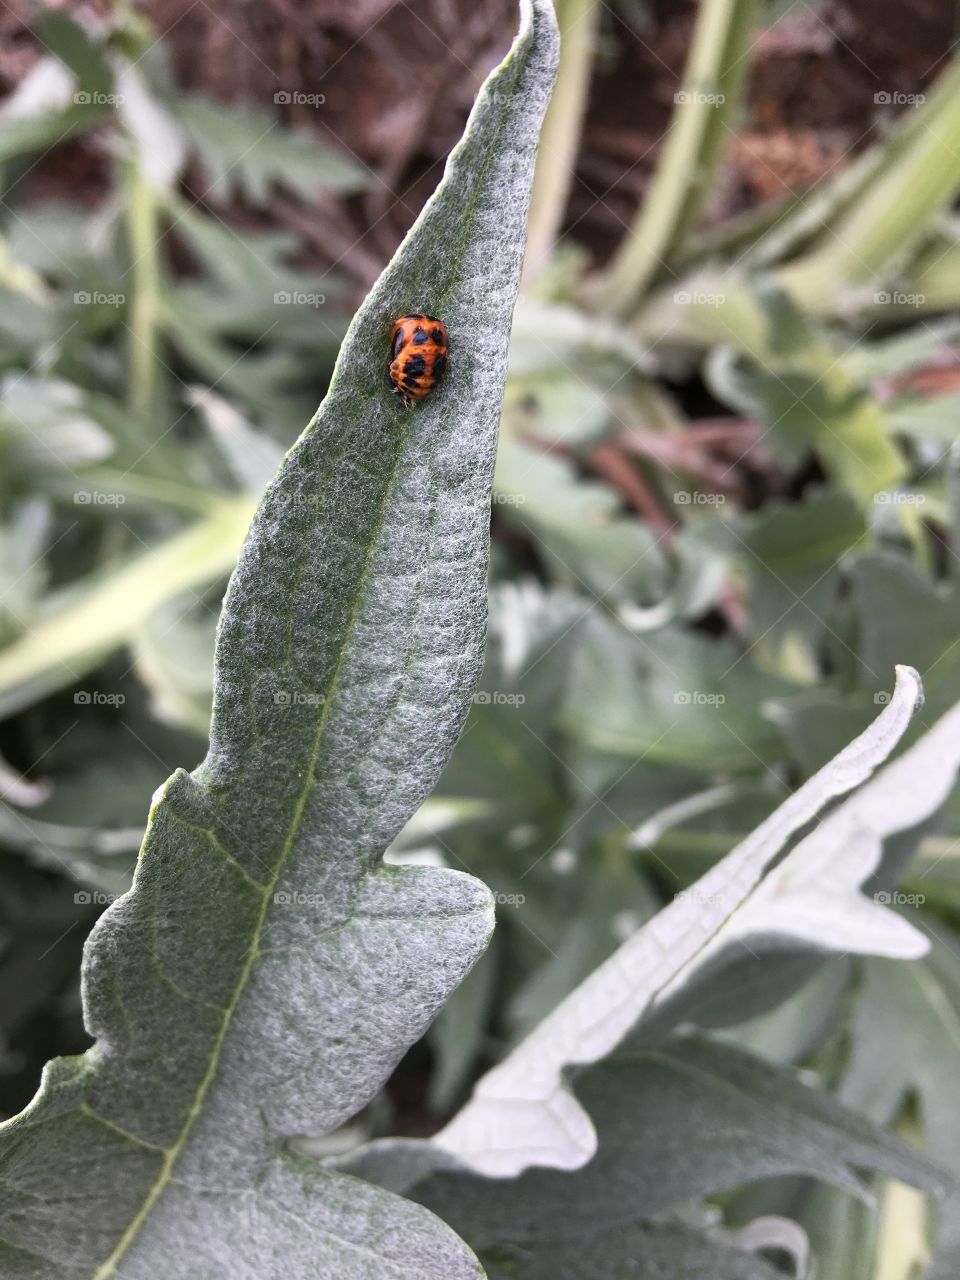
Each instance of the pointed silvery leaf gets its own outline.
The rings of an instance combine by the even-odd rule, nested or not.
[[[596,1136],[590,1118],[566,1086],[562,1074],[567,1066],[597,1061],[612,1050],[646,1010],[667,992],[674,993],[698,968],[713,939],[749,901],[768,866],[789,839],[833,799],[865,781],[899,741],[921,699],[920,679],[913,669],[900,667],[894,696],[874,724],[793,794],[725,859],[670,904],[590,975],[501,1063],[480,1080],[469,1102],[433,1140],[479,1173],[509,1177],[532,1165],[577,1169],[596,1153]],[[903,925],[890,913],[891,931],[901,932]]]
[[[0,1133],[4,1197],[0,1213],[0,1266],[19,1280],[315,1280],[467,1279],[480,1273],[469,1250],[424,1209],[288,1151],[294,1137],[331,1131],[368,1102],[483,949],[492,924],[491,896],[481,884],[452,870],[383,866],[380,855],[435,783],[463,724],[482,663],[491,478],[512,308],[518,284],[537,135],[557,62],[555,25],[548,0],[525,0],[519,36],[505,62],[489,76],[440,187],[351,325],[325,402],[266,492],[227,592],[219,635],[210,752],[195,773],[178,772],[156,795],[132,891],[106,911],[88,944],[84,967],[85,1022],[97,1042],[87,1055],[50,1064],[35,1102]],[[394,317],[416,308],[442,316],[449,329],[452,357],[449,379],[420,406],[407,407],[384,385],[389,333]]]
[[[820,822],[764,880],[750,897],[701,952],[700,963],[704,964],[735,942],[770,937],[792,939],[824,951],[838,950],[908,959],[924,955],[929,947],[926,938],[905,919],[886,909],[893,895],[879,891],[871,901],[859,889],[880,866],[885,838],[917,826],[940,807],[953,787],[960,764],[960,703],[940,718],[920,739]]]

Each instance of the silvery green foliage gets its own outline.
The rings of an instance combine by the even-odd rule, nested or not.
[[[907,922],[855,892],[879,861],[880,840],[897,816],[873,791],[854,809],[851,821],[831,817],[769,876],[774,898],[772,907],[763,874],[788,841],[830,801],[863,783],[898,743],[921,699],[920,680],[913,668],[899,667],[892,700],[871,726],[793,794],[720,863],[664,909],[579,985],[500,1063],[479,1081],[469,1102],[434,1139],[434,1143],[476,1171],[491,1176],[510,1177],[533,1165],[576,1170],[592,1158],[598,1145],[591,1118],[567,1087],[565,1068],[602,1060],[648,1011],[685,989],[704,964],[735,941],[771,932],[817,945],[899,956],[922,955],[927,941]],[[927,814],[941,802],[956,769],[956,758],[949,758],[947,767],[936,770],[934,788],[921,787],[908,766],[896,793],[913,788]],[[853,844],[836,868],[829,862],[838,842]],[[870,807],[881,810],[874,834],[863,816]],[[829,940],[815,923],[827,912],[833,929]],[[838,915],[833,904],[839,892],[846,911]],[[752,911],[755,896],[764,904],[759,914]]]
[[[429,1142],[387,1141],[371,1144],[342,1159],[341,1166],[409,1194],[443,1217],[477,1250],[491,1279],[508,1275],[518,1280],[583,1280],[622,1275],[645,1280],[702,1280],[706,1277],[774,1277],[753,1251],[773,1237],[801,1259],[807,1250],[803,1230],[791,1220],[754,1219],[748,1230],[736,1234],[717,1222],[697,1223],[690,1210],[704,1199],[750,1184],[781,1177],[811,1178],[868,1200],[869,1189],[860,1172],[873,1169],[938,1194],[950,1187],[950,1179],[923,1154],[802,1080],[793,1069],[774,1065],[734,1047],[699,1036],[678,1036],[658,1048],[615,1053],[576,1075],[576,1093],[600,1137],[596,1156],[578,1171],[530,1168],[516,1179],[487,1178],[458,1168]]]
[[[6,1194],[0,1217],[0,1271],[19,1280],[264,1280],[477,1277],[478,1263],[452,1232],[421,1207],[284,1151],[288,1138],[332,1130],[366,1103],[481,952],[493,923],[489,893],[470,877],[446,870],[383,866],[380,855],[436,781],[459,733],[481,667],[491,478],[512,308],[518,283],[537,134],[553,79],[558,44],[549,0],[524,0],[520,33],[507,59],[488,79],[442,184],[349,329],[326,400],[265,494],[227,593],[218,640],[214,716],[208,757],[194,773],[177,772],[156,795],[133,890],[108,909],[88,943],[84,968],[85,1021],[98,1043],[83,1057],[50,1063],[35,1102],[3,1129],[0,1153]],[[422,309],[446,320],[452,352],[450,377],[423,405],[408,410],[384,385],[388,334],[395,315]]]

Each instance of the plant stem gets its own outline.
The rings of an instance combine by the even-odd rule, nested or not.
[[[132,412],[147,417],[153,408],[156,389],[158,325],[160,309],[160,265],[158,247],[159,207],[156,197],[140,166],[130,161],[126,167],[125,178],[128,241],[131,260],[130,270],[132,298],[129,313],[129,369],[128,404]]]
[[[558,0],[556,7],[562,42],[557,82],[544,120],[531,198],[523,281],[530,284],[541,271],[557,240],[572,183],[589,85],[596,31],[601,7],[597,0]]]
[[[728,120],[738,108],[747,65],[748,44],[757,0],[702,0],[683,78],[683,89],[677,94],[675,110],[650,189],[638,215],[596,290],[603,308],[623,316],[633,310],[655,276],[667,265],[703,212],[729,131]]]
[[[202,590],[231,571],[258,501],[253,496],[243,495],[211,501],[206,516],[113,569],[74,584],[33,628],[0,651],[0,713],[7,715],[34,700],[40,690],[45,694],[66,685],[97,665],[110,651],[127,642],[153,611],[179,595]]]
[[[898,124],[898,135],[886,163],[882,165],[858,200],[831,226],[829,236],[820,247],[778,272],[778,280],[799,305],[820,312],[843,308],[844,294],[885,283],[908,260],[930,228],[933,220],[960,188],[960,62],[956,62],[941,75],[929,99]]]

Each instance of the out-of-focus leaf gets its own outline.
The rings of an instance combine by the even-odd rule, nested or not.
[[[561,1169],[579,1168],[595,1154],[597,1138],[590,1119],[564,1085],[564,1071],[573,1065],[595,1062],[611,1051],[647,1010],[676,1000],[703,968],[706,959],[747,938],[780,934],[820,948],[909,956],[924,953],[924,939],[903,920],[855,892],[876,866],[882,835],[897,828],[904,801],[923,817],[941,802],[955,772],[960,739],[953,727],[960,708],[896,767],[896,786],[868,789],[840,808],[764,879],[764,872],[786,842],[831,800],[864,782],[895,746],[912,718],[921,695],[917,673],[901,666],[893,699],[871,726],[786,801],[717,866],[654,917],[549,1014],[526,1039],[478,1082],[471,1099],[433,1141],[478,1172],[505,1178],[538,1163]],[[830,864],[838,846],[850,851],[835,873]],[[942,746],[953,734],[952,751],[944,756]],[[860,837],[850,844],[851,825]]]
[[[960,336],[960,317],[946,317],[940,320],[926,321],[892,333],[875,341],[865,340],[858,343],[845,353],[844,359],[847,366],[862,384],[881,382],[923,366],[949,357],[953,346]]]
[[[191,390],[191,401],[201,410],[211,433],[235,478],[246,492],[256,495],[261,493],[277,469],[283,456],[283,450],[262,432],[257,432],[245,418],[228,402],[211,390],[197,387]]]
[[[926,701],[925,718],[927,722],[960,699],[960,602],[949,588],[936,586],[904,557],[878,553],[858,556],[849,569],[858,624],[861,683],[881,700],[890,694],[883,676],[891,669],[887,664],[892,653],[916,667],[923,679]]]
[[[942,395],[906,397],[897,399],[886,408],[886,414],[892,430],[920,438],[937,440],[949,444],[956,440],[960,426],[960,392]]]
[[[843,1099],[878,1122],[889,1125],[912,1096],[916,1096],[924,1147],[930,1155],[960,1179],[960,1121],[955,1100],[960,1066],[960,938],[941,922],[921,922],[932,944],[927,957],[912,965],[902,965],[879,959],[861,961],[862,989],[854,1011],[848,1069],[838,1092]],[[932,1280],[953,1280],[960,1267],[960,1196],[954,1196],[940,1212],[935,1259],[926,1275]]]
[[[463,1091],[483,1042],[487,1022],[494,1007],[497,991],[497,973],[498,937],[495,933],[488,949],[443,1007],[428,1034],[437,1064],[432,1075],[429,1099],[431,1107],[440,1113],[447,1112]]]
[[[798,968],[801,980],[816,969],[805,949],[821,956],[836,950],[915,958],[927,949],[923,937],[907,921],[887,911],[892,894],[876,889],[869,898],[860,892],[882,868],[883,855],[895,847],[897,837],[918,827],[941,807],[954,786],[960,761],[960,702],[903,753],[828,814],[800,840],[699,952],[692,982],[664,994],[638,1034],[658,1038],[683,1019],[709,1020],[715,991],[729,988],[729,967],[738,963],[738,944],[745,943],[762,982],[785,984],[783,995],[795,987],[789,980],[791,967]],[[687,892],[697,895],[704,880]],[[727,1016],[714,1021],[743,1020]]]
[[[877,1215],[869,1205],[834,1188],[821,1184],[811,1188],[797,1214],[808,1234],[815,1259],[817,1280],[877,1280],[874,1268],[877,1231]]]
[[[84,28],[72,20],[65,11],[47,9],[37,15],[35,27],[44,47],[57,58],[73,73],[87,99],[94,105],[113,89],[113,73],[101,47],[96,44]]]
[[[111,438],[86,410],[80,388],[65,381],[36,378],[28,374],[8,373],[0,384],[0,444],[7,456],[7,465],[11,471],[50,468],[65,468],[73,475],[73,468],[108,458],[115,448]]]
[[[44,57],[35,65],[0,109],[0,161],[39,150],[45,150],[95,125],[109,110],[108,105],[95,102],[74,100],[75,81],[63,64],[52,57]]]
[[[286,128],[275,114],[241,103],[222,104],[197,95],[188,95],[170,105],[205,168],[209,181],[208,194],[221,201],[239,195],[255,203],[265,203],[274,184],[282,185],[308,201],[322,191],[355,192],[369,185],[371,177],[357,162],[330,148],[311,130]]]
[[[50,514],[45,502],[34,500],[15,508],[8,522],[0,526],[0,640],[10,641],[34,615],[48,575],[41,556],[50,532]]]
[[[159,720],[188,727],[203,735],[208,732],[213,696],[213,666],[217,610],[200,605],[190,608],[190,601],[181,599],[162,606],[131,636],[131,646],[136,673],[150,691],[153,711]]]
[[[72,683],[102,660],[105,655],[129,640],[156,609],[185,592],[205,588],[231,571],[255,502],[249,497],[221,500],[208,516],[92,582],[79,582],[47,603],[48,607],[33,619],[27,632],[0,652],[0,715],[8,715],[42,695]]]
[[[832,479],[864,505],[902,477],[903,465],[889,435],[891,425],[875,402],[857,386],[834,354],[815,346],[796,354],[754,352],[754,363],[735,356],[733,348],[714,347],[704,367],[709,383],[725,403],[760,420],[768,428],[765,438],[782,464],[795,468],[813,451],[819,456]],[[778,324],[774,315],[768,323]]]
[[[751,636],[762,650],[770,648],[776,662],[798,640],[807,659],[807,676],[815,671],[812,649],[824,632],[832,594],[836,589],[840,559],[867,537],[867,526],[862,512],[848,495],[827,489],[817,491],[796,503],[767,503],[762,510],[721,526],[718,533],[730,531],[730,555],[746,577],[747,591],[746,607]]]
[[[574,1269],[571,1276],[607,1275],[620,1255],[619,1234],[699,1198],[762,1178],[800,1174],[842,1187],[855,1196],[867,1195],[858,1171],[874,1168],[940,1194],[951,1185],[950,1176],[918,1152],[821,1091],[801,1082],[793,1070],[774,1066],[740,1050],[697,1037],[681,1037],[658,1050],[615,1054],[577,1077],[577,1095],[600,1135],[597,1153],[586,1166],[574,1172],[532,1168],[515,1179],[487,1178],[430,1165],[429,1144],[422,1144],[422,1169],[417,1172],[411,1144],[376,1142],[345,1161],[347,1169],[401,1186],[452,1224],[488,1262],[508,1255],[535,1267],[535,1258],[585,1246],[598,1264],[592,1273]],[[675,1275],[666,1253],[664,1275]]]
[[[561,715],[562,728],[575,740],[595,750],[644,761],[725,772],[752,772],[775,759],[779,744],[777,730],[762,714],[763,700],[785,694],[792,686],[753,667],[729,642],[710,640],[672,626],[638,636],[595,613],[585,622],[578,636]]]
[[[533,376],[510,379],[506,408],[514,407],[539,440],[556,443],[569,449],[599,438],[608,428],[612,419],[612,408],[605,387],[589,374],[554,368],[541,377]]]
[[[650,887],[617,848],[607,858],[601,842],[585,852],[576,914],[565,925],[555,947],[529,981],[521,986],[511,1001],[508,1013],[514,1040],[527,1034],[628,937],[653,917],[660,904]]]
[[[535,1253],[503,1246],[483,1256],[489,1280],[595,1280],[601,1276],[628,1276],[632,1280],[702,1280],[709,1275],[710,1280],[783,1280],[784,1273],[755,1254],[738,1249],[705,1232],[676,1222],[619,1226],[604,1237],[592,1235],[579,1239],[573,1248],[567,1241],[538,1243]]]
[[[506,437],[498,450],[494,487],[494,507],[505,523],[532,536],[544,552],[556,583],[568,586],[585,586],[597,596],[623,600],[655,600],[665,595],[669,577],[666,558],[654,534],[643,523],[620,515],[620,500],[613,490],[597,482],[577,480],[571,462]]]
[[[182,169],[186,157],[187,147],[183,132],[175,119],[151,89],[136,63],[125,62],[120,65],[117,76],[118,98],[118,114],[127,132],[135,163],[135,182],[142,177],[150,188],[161,190],[172,186]]]
[[[558,365],[573,371],[582,371],[586,359],[591,366],[598,360],[613,360],[625,370],[631,368],[650,373],[654,366],[651,351],[635,340],[624,326],[604,318],[587,314],[571,306],[551,305],[523,298],[517,304],[510,348],[509,367],[511,379],[539,373],[548,374],[556,370]]]

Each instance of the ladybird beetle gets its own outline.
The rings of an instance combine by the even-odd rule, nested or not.
[[[389,384],[408,406],[424,398],[442,379],[447,368],[448,340],[446,328],[440,320],[425,314],[410,314],[397,319],[392,328],[390,338],[390,357],[387,370]]]

